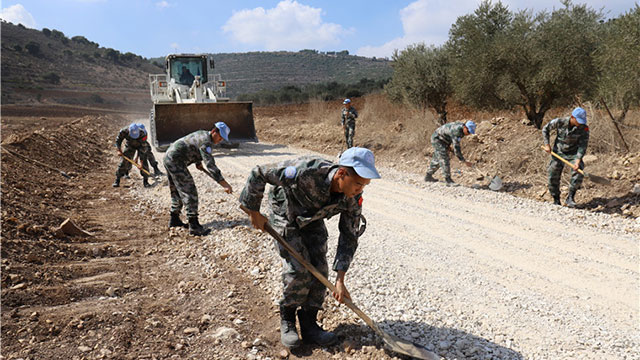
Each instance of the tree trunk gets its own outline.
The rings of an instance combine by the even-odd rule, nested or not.
[[[438,115],[438,119],[437,119],[439,124],[442,125],[446,124],[447,120],[447,115],[446,106],[447,102],[445,101],[440,104],[432,107]]]

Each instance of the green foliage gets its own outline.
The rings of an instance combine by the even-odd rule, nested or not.
[[[90,55],[91,54],[84,53],[83,52],[82,57],[86,62],[93,63],[95,63],[95,58]]]
[[[340,99],[347,97],[352,97],[361,96],[368,93],[379,91],[383,88],[387,80],[374,80],[363,78],[358,83],[346,85],[334,81],[332,82],[317,84],[312,84],[300,87],[292,85],[288,85],[276,90],[263,90],[255,93],[239,95],[237,99],[240,101],[252,101],[257,105],[269,105],[287,103],[302,103],[307,102],[312,98],[319,98],[326,101]]]
[[[602,14],[584,5],[573,5],[568,1],[564,2],[565,7],[554,11],[550,14],[543,12],[535,14],[529,11],[523,11],[513,14],[500,2],[494,4],[485,0],[473,14],[459,17],[451,29],[449,43],[453,53],[451,73],[454,92],[461,102],[485,109],[509,109],[515,106],[521,106],[532,124],[540,129],[544,115],[551,107],[569,104],[579,95],[588,96],[594,91],[597,72],[592,55],[598,43],[599,22],[602,18]]]
[[[19,45],[17,44],[13,46],[13,49],[18,52],[21,52],[22,51],[22,47]]]
[[[31,41],[29,43],[25,45],[25,47],[29,53],[30,54],[36,57],[41,57],[42,55],[40,48],[40,46],[37,42]]]
[[[52,33],[50,29],[46,28],[43,28],[42,31],[45,36],[50,37]]]
[[[414,44],[399,52],[395,50],[392,58],[394,71],[391,81],[385,86],[385,90],[392,101],[408,103],[424,111],[431,107],[439,116],[439,122],[442,124],[446,123],[446,108],[447,100],[452,94],[452,89],[449,72],[449,53],[445,47],[428,47],[423,44]]]
[[[106,50],[105,57],[110,60],[114,63],[118,63],[119,62],[120,54],[119,52],[113,49],[109,48],[107,49]]]
[[[55,73],[51,72],[49,73],[48,73],[43,76],[43,80],[47,83],[52,84],[56,84],[54,85],[60,84],[60,76]]]
[[[90,96],[90,100],[94,103],[96,103],[100,104],[104,103],[104,99],[99,95],[97,94],[93,94]]]
[[[595,54],[595,59],[600,75],[598,90],[599,96],[605,99],[609,105],[613,105],[621,110],[618,120],[622,121],[630,107],[640,105],[640,7],[637,3],[635,8],[617,18],[611,20],[603,25],[602,40]]]
[[[63,52],[63,54],[67,57],[71,57],[73,56],[73,52],[71,50],[67,49],[66,48]]]

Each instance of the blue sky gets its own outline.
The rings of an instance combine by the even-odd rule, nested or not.
[[[402,49],[412,43],[441,44],[448,38],[448,30],[457,17],[473,12],[481,0],[448,0],[385,1],[375,0],[335,1],[291,0],[271,1],[219,0],[197,1],[151,0],[5,0],[1,4],[1,18],[39,30],[46,28],[59,30],[69,37],[81,35],[103,46],[148,57],[160,57],[173,52],[191,53],[202,52],[212,53],[314,49],[323,51],[344,50],[363,56],[390,57],[395,49]],[[574,2],[588,5],[596,9],[603,8],[608,17],[615,17],[631,9],[636,2],[629,0],[584,0]],[[541,10],[562,7],[560,0],[503,0],[511,10],[526,9]]]

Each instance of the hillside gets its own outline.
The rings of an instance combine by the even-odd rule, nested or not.
[[[48,103],[79,105],[95,105],[143,109],[151,106],[148,91],[148,73],[162,73],[162,67],[153,64],[164,64],[164,57],[147,59],[132,53],[120,53],[117,49],[105,48],[82,36],[67,37],[61,31],[46,29],[40,31],[2,21],[1,26],[2,52],[1,56],[2,104],[29,104]],[[347,84],[356,83],[364,78],[375,80],[388,79],[393,70],[387,60],[347,55],[346,51],[323,53],[312,50],[304,50],[297,52],[270,52],[228,53],[214,55],[217,70],[228,83],[227,94],[231,97],[267,89],[278,89],[287,85],[301,86],[306,84],[336,82]]]

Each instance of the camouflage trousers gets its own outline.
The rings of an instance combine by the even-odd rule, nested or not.
[[[280,301],[280,306],[291,307],[303,306],[307,308],[321,309],[327,292],[325,286],[318,280],[296,260],[290,255],[288,251],[275,241],[275,243],[283,262],[282,278],[283,284],[283,295]],[[271,221],[275,228],[289,244],[322,274],[328,278],[327,247],[328,233],[323,220],[317,220],[300,229],[293,226],[277,226],[287,222],[284,218],[272,214]]]
[[[349,122],[344,125],[344,131],[347,148],[349,148],[353,147],[353,138],[355,134],[355,123],[353,122]]]
[[[148,155],[150,152],[150,147],[148,152],[144,147],[132,147],[126,144],[123,151],[123,155],[132,160],[134,159],[134,156],[137,150],[142,164],[142,168],[148,172],[149,167],[148,164]],[[122,158],[116,171],[116,177],[120,178],[129,173],[132,167],[131,163],[123,158]],[[140,174],[145,178],[148,176],[140,169]]]
[[[146,153],[149,164],[155,169],[158,165],[158,163],[154,156],[152,151],[151,146],[148,142],[146,142],[142,145],[143,149]]]
[[[434,149],[434,152],[428,169],[426,174],[433,175],[440,167],[446,180],[451,178],[450,167],[450,160],[448,151],[448,147],[440,141],[432,139],[431,143]]]
[[[552,197],[560,196],[560,181],[563,169],[566,164],[552,156],[548,168],[548,186],[549,192]],[[576,171],[571,170],[571,175],[569,191],[577,191],[581,187],[584,177],[583,175]],[[558,153],[560,156],[573,163],[575,160],[575,155]],[[581,160],[579,168],[584,170],[584,164]]]
[[[165,157],[163,162],[165,167],[168,179],[171,197],[171,213],[178,213],[182,210],[183,204],[186,208],[187,217],[198,217],[198,196],[196,187],[192,176],[184,162],[174,161]]]

